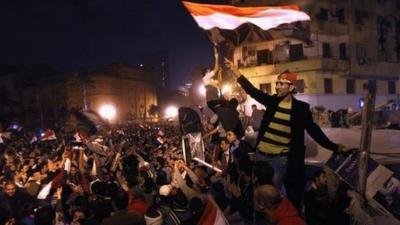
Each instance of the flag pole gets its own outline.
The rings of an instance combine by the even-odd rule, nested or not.
[[[366,192],[368,163],[370,152],[372,133],[374,117],[375,102],[376,94],[376,88],[368,84],[368,92],[365,98],[365,104],[363,108],[362,115],[362,128],[360,144],[359,165],[359,169],[358,185],[357,190],[365,197]]]

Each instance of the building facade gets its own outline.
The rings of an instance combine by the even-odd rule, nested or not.
[[[128,120],[135,121],[149,121],[156,120],[158,116],[149,114],[149,110],[152,105],[157,105],[156,86],[153,74],[129,65],[121,63],[115,63],[110,65],[100,66],[89,72],[82,72],[45,74],[37,73],[13,74],[9,76],[2,76],[2,84],[11,83],[6,85],[10,89],[9,93],[19,93],[12,95],[12,99],[18,107],[15,111],[15,119],[19,119],[23,123],[36,128],[52,126],[56,124],[62,125],[75,110],[87,108],[98,112],[101,106],[105,104],[113,105],[116,109],[116,118],[112,122],[120,122]]]
[[[117,111],[116,121],[120,121],[131,120],[135,121],[140,120],[153,120],[157,118],[149,114],[149,110],[152,105],[157,105],[156,84],[153,74],[138,68],[132,67],[128,65],[119,63],[109,65],[96,67],[93,71],[86,73],[74,73],[70,75],[66,85],[67,99],[67,108],[84,108],[86,107],[93,110],[98,111],[102,105],[109,104],[114,106]]]
[[[287,4],[293,3],[298,5],[311,17],[311,21],[298,23],[308,32],[309,40],[304,41],[292,34],[296,31],[288,31],[287,35],[271,40],[264,40],[254,35],[234,49],[234,61],[239,67],[242,73],[256,86],[268,93],[273,93],[275,88],[275,80],[278,74],[286,70],[297,73],[299,81],[297,98],[307,101],[313,106],[320,105],[328,109],[336,110],[350,107],[359,111],[360,103],[366,92],[364,87],[368,85],[376,89],[377,96],[376,100],[377,104],[392,99],[399,100],[400,52],[400,2],[393,0],[334,0],[276,1],[272,0],[267,2],[259,0],[234,0],[233,4],[244,6]]]

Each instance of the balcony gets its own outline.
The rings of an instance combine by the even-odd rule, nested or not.
[[[348,34],[348,25],[344,23],[342,23],[327,21],[326,21],[317,20],[311,23],[310,24],[310,28],[311,32],[313,32],[317,31],[320,33],[325,34],[323,33],[330,34],[336,34],[340,35],[344,34]]]
[[[260,76],[274,74],[278,74],[286,70],[296,72],[317,71],[315,70],[324,71],[349,71],[349,62],[346,60],[335,59],[329,58],[308,58],[306,59],[289,62],[285,62],[274,64],[240,68],[240,71],[244,74],[252,76]]]

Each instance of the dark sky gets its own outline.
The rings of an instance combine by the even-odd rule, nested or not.
[[[90,69],[97,65],[109,64],[115,61],[123,61],[132,64],[137,62],[142,53],[157,51],[168,51],[171,81],[171,87],[176,87],[184,83],[184,79],[192,69],[199,65],[209,66],[213,58],[211,44],[186,11],[179,0],[118,0],[114,1],[106,0],[13,0],[0,2],[0,64],[22,64],[45,63],[53,65],[59,71],[72,71],[81,68]]]

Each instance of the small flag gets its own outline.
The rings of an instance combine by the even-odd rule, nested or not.
[[[117,131],[116,129],[116,133],[124,136],[125,134],[123,130],[122,129],[118,129]]]
[[[54,131],[55,130],[49,129],[47,131],[41,134],[40,141],[45,141],[56,140],[57,138]]]
[[[76,132],[74,135],[75,141],[79,143],[85,143],[89,142],[89,138],[85,133],[81,132]]]
[[[30,144],[32,144],[38,141],[38,138],[35,136],[33,136],[30,142]]]

